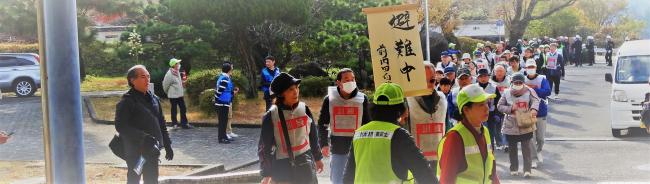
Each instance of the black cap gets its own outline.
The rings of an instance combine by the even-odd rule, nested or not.
[[[478,73],[479,76],[484,75],[490,75],[489,70],[485,68],[481,68],[483,69],[479,69],[477,73]]]
[[[469,69],[470,68],[464,67],[460,68],[459,68],[457,72],[457,74],[458,78],[459,78],[464,75],[472,76],[471,75],[471,73]]]
[[[289,74],[283,72],[278,75],[278,76],[274,78],[270,85],[270,91],[271,95],[275,97],[283,92],[293,85],[295,85],[300,84],[301,80],[295,78]]]
[[[518,82],[516,81],[525,82],[525,77],[524,75],[520,73],[517,73],[513,75],[512,78],[512,82]]]

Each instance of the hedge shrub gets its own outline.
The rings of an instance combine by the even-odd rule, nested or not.
[[[11,53],[34,53],[38,54],[39,53],[38,44],[15,43],[0,43],[0,52]]]
[[[186,88],[186,93],[189,98],[191,104],[199,104],[200,99],[199,95],[207,89],[214,89],[216,84],[216,79],[221,73],[221,69],[209,69],[211,70],[194,71],[188,78],[188,82]],[[232,78],[234,85],[240,89],[240,94],[244,94],[247,92],[245,86],[248,86],[249,82],[247,78],[238,70],[234,70],[232,74]]]
[[[319,64],[314,62],[309,62],[311,63],[306,63],[300,64],[291,69],[288,73],[293,76],[297,78],[304,78],[312,76],[316,76],[321,77],[328,76],[327,72],[323,70]]]
[[[303,97],[324,97],[327,92],[327,87],[333,85],[332,83],[332,79],[328,77],[317,77],[311,76],[303,79],[302,80],[300,86],[300,95]]]
[[[456,47],[463,53],[470,53],[473,57],[473,53],[472,52],[475,50],[478,43],[486,44],[486,42],[482,40],[475,39],[467,37],[458,37],[459,44],[457,44],[461,47]],[[460,57],[463,55],[461,54],[459,57]]]

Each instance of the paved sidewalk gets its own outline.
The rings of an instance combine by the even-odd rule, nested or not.
[[[257,160],[257,144],[260,132],[260,128],[234,128],[235,133],[242,135],[232,143],[228,145],[217,144],[217,127],[199,127],[192,129],[171,129],[170,133],[176,158],[170,162],[164,160],[161,164],[223,164],[228,168],[252,161]],[[32,97],[24,98],[8,97],[3,99],[0,105],[0,130],[15,133],[8,143],[0,145],[0,160],[44,160],[42,129],[42,115],[40,97]],[[86,162],[101,163],[124,163],[120,159],[113,155],[107,146],[115,131],[114,126],[94,123],[84,111],[84,149]]]

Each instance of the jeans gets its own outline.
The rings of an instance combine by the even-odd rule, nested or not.
[[[141,175],[138,175],[134,170],[137,164],[137,159],[130,159],[127,163],[128,170],[127,173],[127,184],[139,184],[141,179],[143,179],[144,183],[145,184],[154,184],[158,183],[159,170],[158,169],[158,158],[147,158],[143,166]]]
[[[268,111],[272,105],[272,99],[270,95],[270,92],[264,92],[264,96],[263,98],[265,101],[265,111]]]
[[[181,123],[179,123],[183,126],[187,126],[188,121],[186,115],[186,107],[183,96],[179,98],[170,98],[171,110],[171,117],[172,125],[178,125],[177,116],[177,105],[180,109]]]
[[[333,184],[343,184],[343,179],[344,171],[348,159],[348,155],[346,154],[331,154],[330,166],[331,170],[330,175],[330,179]]]
[[[228,122],[229,107],[227,106],[216,106],[218,117],[218,128],[219,126],[218,133],[218,140],[227,139],[226,130]]]
[[[537,157],[537,153],[542,151],[543,146],[545,141],[545,133],[547,118],[545,117],[538,117],[537,120],[536,125],[535,125],[537,129],[533,133],[533,138],[530,145],[532,153],[532,155],[534,159],[538,159]]]
[[[550,87],[553,88],[556,95],[559,94],[560,81],[561,77],[559,76],[548,75],[547,77],[550,84]]]
[[[517,172],[519,167],[518,152],[518,142],[521,142],[522,151],[524,166],[524,172],[530,172],[532,167],[531,152],[531,148],[530,144],[531,136],[530,134],[526,134],[522,135],[506,135],[508,142],[510,151],[508,151],[510,162],[510,171]]]
[[[505,135],[501,134],[503,115],[499,112],[492,112],[494,113],[490,113],[490,116],[488,120],[487,125],[491,138],[491,143],[494,147],[503,145],[507,145],[507,141]]]

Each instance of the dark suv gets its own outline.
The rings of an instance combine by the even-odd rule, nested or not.
[[[4,92],[15,92],[16,95],[20,97],[32,96],[40,86],[41,82],[40,73],[40,59],[37,54],[29,53],[0,53],[0,89]]]

